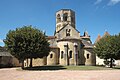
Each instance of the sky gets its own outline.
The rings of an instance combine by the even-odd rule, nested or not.
[[[103,35],[105,31],[107,31],[112,35],[118,34],[120,31],[120,0],[0,0],[0,46],[4,46],[3,40],[6,38],[6,34],[7,34],[9,30],[14,30],[17,28],[19,28],[25,25],[32,25],[32,26],[41,30],[45,31],[48,36],[53,36],[54,34],[56,21],[55,20],[55,14],[58,10],[63,9],[70,9],[74,11],[75,11],[76,19],[76,29],[80,31],[80,35],[83,35],[84,31],[87,31],[91,37],[92,43],[95,41],[99,33],[101,36]]]

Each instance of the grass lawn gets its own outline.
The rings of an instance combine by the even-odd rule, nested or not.
[[[25,68],[24,70],[31,70],[35,71],[42,70],[111,70],[120,69],[120,67],[111,68],[107,68],[102,66],[62,66],[59,65],[55,66],[38,66],[30,68],[30,67]]]

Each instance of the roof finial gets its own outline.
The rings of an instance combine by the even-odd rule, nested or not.
[[[88,30],[84,31],[84,36],[89,37],[89,35],[87,31]]]

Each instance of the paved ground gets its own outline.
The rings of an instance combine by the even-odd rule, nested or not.
[[[17,68],[8,68],[6,69],[0,69],[0,80],[120,80],[120,70],[103,70],[97,71],[99,70],[95,71],[76,71],[64,70],[48,71],[20,71],[15,69]]]

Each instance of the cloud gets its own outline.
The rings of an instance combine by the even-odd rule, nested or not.
[[[4,40],[0,39],[0,43],[3,43],[3,41]]]
[[[120,0],[110,0],[108,4],[106,5],[110,6],[114,5],[118,3],[120,3]]]
[[[95,0],[97,1],[93,4],[96,5],[102,2],[102,0]]]

